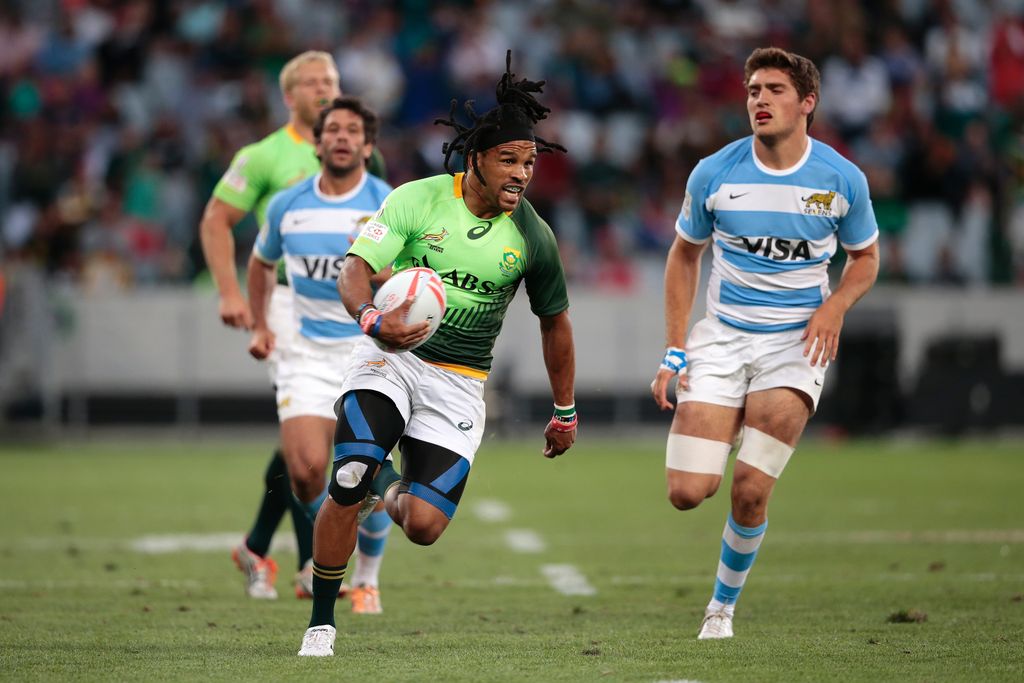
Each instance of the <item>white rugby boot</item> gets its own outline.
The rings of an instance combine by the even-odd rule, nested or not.
[[[321,657],[326,657],[333,656],[334,652],[334,644],[336,636],[336,631],[335,627],[328,625],[323,625],[306,629],[298,656]]]
[[[706,611],[698,636],[698,640],[713,639],[733,638],[732,616],[725,609],[715,610],[709,610]]]
[[[357,514],[357,524],[361,524],[374,510],[377,504],[381,501],[381,497],[376,494],[372,491],[368,491],[363,501],[361,502],[359,510]]]
[[[278,569],[275,561],[269,557],[263,558],[249,550],[244,542],[232,550],[232,557],[237,567],[246,576],[246,595],[256,599],[274,599],[278,597],[274,584]]]
[[[299,599],[311,599],[313,594],[312,582],[313,578],[312,569],[313,565],[312,558],[306,561],[303,567],[295,576],[294,580],[296,597]]]

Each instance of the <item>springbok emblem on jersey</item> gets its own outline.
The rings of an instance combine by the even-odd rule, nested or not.
[[[836,194],[835,190],[826,192],[813,193],[807,197],[802,197],[801,201],[805,202],[805,210],[812,210],[815,205],[818,207],[816,213],[820,214],[831,213],[831,206]]]
[[[448,237],[448,231],[442,227],[439,232],[430,233],[426,233],[418,239],[423,241],[434,243],[439,243]]]
[[[521,269],[522,261],[522,254],[520,250],[505,246],[503,252],[501,261],[499,264],[499,269],[503,275],[510,277],[515,275]]]

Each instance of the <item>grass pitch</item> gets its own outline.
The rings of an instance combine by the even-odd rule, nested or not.
[[[808,440],[798,451],[775,491],[766,539],[737,609],[734,640],[702,643],[694,638],[712,586],[728,501],[725,489],[694,512],[678,513],[665,502],[662,438],[642,442],[588,438],[556,462],[541,458],[540,430],[529,442],[487,441],[477,458],[464,501],[444,537],[434,547],[417,547],[393,529],[382,572],[383,616],[355,617],[339,602],[337,656],[322,661],[295,657],[310,608],[290,595],[295,555],[279,550],[278,602],[247,600],[225,544],[239,541],[253,515],[271,442],[186,441],[86,442],[53,446],[0,448],[0,679],[20,680],[639,681],[1018,681],[1024,678],[1024,516],[1019,494],[1024,478],[1024,444],[1019,442],[835,444]],[[278,537],[291,534],[287,518]]]

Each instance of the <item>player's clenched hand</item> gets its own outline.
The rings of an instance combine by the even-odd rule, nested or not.
[[[820,364],[823,368],[828,362],[836,360],[841,328],[844,320],[844,314],[838,305],[830,305],[830,301],[825,301],[810,318],[801,338],[805,343],[803,354],[805,357],[810,356],[810,365]]]
[[[244,297],[237,295],[229,295],[221,297],[219,305],[219,312],[222,322],[226,325],[236,328],[251,329],[253,325],[253,318],[249,306]]]
[[[430,335],[430,324],[425,321],[409,324],[405,322],[410,308],[414,302],[415,298],[408,298],[398,307],[381,315],[381,324],[376,336],[387,346],[398,348],[405,348],[420,343]]]
[[[545,432],[545,439],[546,443],[543,451],[543,455],[548,458],[553,458],[566,452],[574,443],[576,436],[576,432],[575,428],[569,432],[559,432],[553,431],[549,425]]]
[[[555,404],[554,413],[545,430],[545,446],[543,453],[545,457],[553,458],[567,451],[574,443],[577,432],[578,418],[574,404],[564,405]]]
[[[667,399],[668,388],[673,378],[677,378],[678,388],[683,389],[688,389],[688,381],[686,371],[687,364],[685,351],[676,347],[669,347],[654,379],[651,384],[652,395],[657,405],[663,410],[670,410],[675,406]]]
[[[275,345],[275,334],[268,329],[264,328],[254,331],[250,340],[248,351],[255,358],[259,360],[263,360],[267,358],[273,350]]]

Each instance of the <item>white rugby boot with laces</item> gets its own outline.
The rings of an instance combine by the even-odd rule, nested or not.
[[[275,561],[269,557],[261,557],[250,551],[244,542],[232,550],[232,557],[239,570],[246,576],[246,595],[256,599],[276,599],[278,595],[274,586],[278,569]]]
[[[713,639],[733,638],[732,616],[726,609],[713,610],[709,609],[705,613],[697,640]]]
[[[334,652],[334,645],[336,634],[336,628],[329,625],[323,625],[306,629],[298,656],[323,657],[333,656]]]

